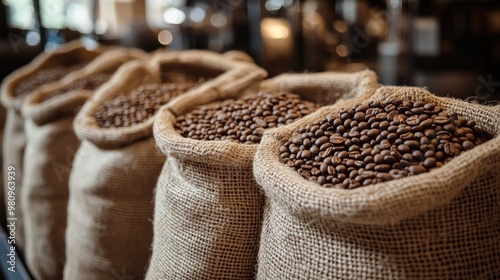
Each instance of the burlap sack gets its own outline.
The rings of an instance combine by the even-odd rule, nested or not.
[[[124,128],[102,128],[98,127],[93,116],[95,111],[106,101],[115,97],[142,84],[162,81],[162,75],[171,74],[173,70],[213,79],[183,94],[194,96],[204,93],[199,88],[216,91],[221,88],[228,91],[219,94],[229,94],[231,90],[243,88],[263,79],[262,75],[255,75],[247,70],[256,68],[229,60],[213,53],[188,51],[172,54],[162,54],[162,59],[156,57],[153,64],[134,63],[119,71],[108,84],[99,90],[84,106],[77,116],[74,123],[75,132],[82,142],[74,161],[69,183],[70,193],[66,239],[66,261],[64,279],[113,279],[121,277],[143,279],[148,265],[151,250],[153,206],[153,191],[166,157],[156,149],[152,135],[153,117],[135,126]],[[247,75],[252,75],[253,79],[248,79]],[[175,98],[170,102],[176,102]]]
[[[105,49],[100,47],[93,50],[87,50],[79,41],[74,41],[62,46],[52,53],[42,53],[27,65],[15,71],[5,78],[2,84],[0,97],[2,104],[7,110],[6,124],[3,136],[3,162],[4,166],[12,166],[15,168],[16,204],[14,216],[8,210],[7,217],[16,217],[16,245],[18,250],[22,251],[24,244],[24,237],[23,220],[20,202],[23,184],[23,156],[26,139],[24,133],[24,121],[21,114],[21,106],[24,99],[29,93],[23,95],[15,96],[14,92],[19,85],[29,77],[41,70],[65,63],[74,64],[89,61],[101,54]],[[5,176],[6,168],[4,168],[4,186],[7,186],[7,176]],[[8,189],[4,187],[4,194],[7,194]]]
[[[194,98],[185,97],[183,101],[168,107],[161,111],[154,125],[154,134],[157,145],[167,157],[158,183],[155,204],[153,254],[146,279],[253,279],[255,275],[256,258],[258,249],[263,203],[263,197],[253,177],[252,164],[257,145],[246,145],[223,141],[200,141],[182,137],[174,128],[176,118],[170,111],[183,115],[195,108],[200,102]],[[324,104],[346,96],[354,95],[367,96],[374,93],[377,86],[375,74],[368,70],[353,74],[323,73],[318,74],[284,75],[262,83],[262,87],[269,91],[278,90],[289,90],[300,95],[306,99]],[[209,103],[220,100],[220,96],[207,92],[203,102]]]
[[[497,279],[500,274],[500,202],[500,115],[491,108],[448,98],[439,98],[422,89],[406,87],[381,87],[369,100],[389,100],[393,98],[404,98],[435,103],[464,117],[476,121],[479,127],[496,138],[462,154],[440,168],[428,173],[351,190],[326,189],[305,180],[294,170],[279,162],[278,155],[280,146],[288,140],[292,133],[305,125],[363,100],[343,102],[324,108],[289,126],[269,131],[264,136],[255,158],[254,168],[256,181],[262,186],[266,197],[266,202],[259,254],[257,279]]]
[[[63,79],[41,90],[36,90],[25,99],[22,110],[25,121],[25,132],[27,141],[24,155],[23,184],[23,191],[20,199],[24,219],[25,239],[25,262],[32,275],[37,279],[62,279],[65,260],[65,245],[64,240],[66,227],[68,195],[68,182],[74,156],[80,143],[73,131],[72,124],[75,115],[87,99],[92,96],[94,90],[74,90],[51,98],[51,95],[91,75],[101,73],[112,74],[122,65],[128,61],[135,59],[147,59],[147,54],[141,51],[133,49],[117,49],[110,50],[98,57],[75,75]]]

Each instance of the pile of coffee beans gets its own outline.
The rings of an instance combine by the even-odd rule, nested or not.
[[[42,101],[44,101],[53,97],[74,91],[81,90],[88,90],[92,91],[95,90],[103,84],[108,81],[112,74],[102,73],[95,73],[79,79],[74,82],[70,85],[53,92],[49,94],[45,95]]]
[[[106,102],[95,112],[94,116],[96,121],[99,126],[104,128],[117,127],[129,127],[133,125],[141,123],[153,116],[159,110],[161,106],[166,104],[173,98],[188,91],[193,88],[199,85],[200,81],[190,81],[182,83],[158,83],[144,84],[129,92],[120,94],[115,98]]]
[[[229,141],[246,144],[258,144],[265,129],[276,127],[290,123],[316,110],[319,106],[309,101],[302,100],[298,95],[283,91],[274,93],[261,92],[256,95],[249,96],[238,99],[231,99],[202,106],[199,107],[187,114],[178,117],[175,126],[177,130],[182,136],[199,140]]]
[[[44,69],[38,71],[24,80],[15,88],[14,93],[14,97],[21,96],[27,94],[38,87],[49,83],[54,82],[62,78],[72,72],[79,70],[84,67],[89,63],[87,62],[81,62],[81,63],[69,65],[58,65]]]
[[[327,188],[355,189],[359,187],[427,172],[440,167],[462,152],[473,148],[490,138],[477,127],[475,122],[459,117],[455,112],[447,112],[437,105],[420,101],[413,102],[400,100],[394,100],[384,103],[374,101],[368,104],[355,105],[348,109],[343,109],[337,114],[330,114],[324,119],[302,128],[289,139],[280,149],[280,160],[295,170],[306,179]]]

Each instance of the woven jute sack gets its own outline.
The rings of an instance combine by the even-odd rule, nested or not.
[[[144,84],[163,81],[170,75],[187,74],[207,79],[207,81],[183,94],[203,97],[200,88],[215,90],[223,89],[229,91],[240,89],[262,80],[264,76],[254,75],[252,79],[247,79],[248,70],[257,68],[227,59],[215,53],[199,51],[186,51],[169,54],[162,54],[161,62],[157,56],[153,63],[132,62],[124,67],[86,103],[75,119],[74,124],[75,133],[82,142],[75,157],[69,183],[70,195],[68,207],[68,222],[66,234],[66,262],[64,272],[64,279],[113,279],[121,277],[140,279],[144,278],[150,257],[153,234],[153,190],[166,158],[155,146],[152,128],[154,117],[133,126],[121,128],[99,128],[93,115],[103,103]],[[169,101],[175,102],[180,96]]]
[[[3,136],[3,164],[6,166],[13,166],[15,169],[15,193],[16,197],[20,197],[22,193],[23,181],[23,157],[26,140],[24,133],[24,121],[21,112],[21,108],[24,98],[30,94],[30,91],[20,95],[15,94],[17,88],[27,80],[41,70],[47,69],[59,65],[74,65],[89,62],[103,52],[105,48],[99,47],[92,50],[88,50],[78,41],[73,41],[62,46],[55,51],[50,53],[46,52],[40,54],[31,62],[27,65],[15,71],[5,78],[2,84],[0,97],[2,104],[7,110],[7,114],[5,128]],[[20,200],[16,199],[15,213],[13,213],[16,218],[16,245],[18,249],[22,251],[24,244],[24,228]],[[8,188],[4,187],[4,195],[7,203],[8,199]],[[4,186],[8,184],[8,178],[4,172]],[[7,216],[12,218],[11,212],[7,210]],[[68,72],[68,76],[75,74]],[[47,84],[39,87],[49,86]]]
[[[251,279],[255,277],[257,256],[262,219],[263,197],[253,177],[252,166],[254,155],[258,145],[247,145],[226,141],[200,141],[182,137],[174,128],[176,117],[172,112],[181,115],[189,112],[202,103],[194,98],[185,97],[182,101],[165,108],[160,112],[154,126],[154,134],[157,145],[167,157],[157,187],[155,201],[153,252],[146,279]],[[268,92],[286,90],[299,95],[305,99],[323,104],[327,104],[345,96],[368,96],[374,93],[377,86],[375,74],[369,70],[353,74],[326,73],[310,74],[288,74],[263,82],[261,88]],[[205,104],[223,99],[215,93],[206,92],[204,100]],[[236,98],[253,92],[240,92],[236,95],[226,96]]]
[[[254,164],[255,177],[265,193],[266,201],[259,254],[257,279],[497,279],[500,274],[500,180],[500,114],[492,108],[449,98],[439,98],[420,88],[404,87],[380,87],[372,97],[366,100],[355,99],[324,108],[289,126],[269,131],[265,134],[257,152]],[[395,97],[415,101],[420,100],[437,104],[468,119],[476,121],[478,126],[495,138],[461,154],[440,168],[427,173],[350,190],[323,188],[302,178],[296,171],[281,163],[278,157],[280,146],[286,142],[294,131],[343,108],[373,100],[388,101]]]
[[[87,99],[92,96],[95,90],[85,89],[78,89],[67,92],[63,91],[95,75],[102,74],[111,75],[121,66],[131,60],[148,58],[147,54],[139,50],[118,48],[108,51],[95,59],[80,71],[69,77],[64,78],[48,87],[35,91],[26,98],[23,104],[22,111],[25,121],[25,133],[27,140],[24,156],[24,165],[23,174],[24,178],[22,195],[19,199],[21,203],[24,221],[25,235],[25,262],[32,275],[37,279],[62,279],[65,260],[65,245],[64,241],[66,226],[68,197],[69,193],[68,182],[74,156],[79,146],[80,142],[74,133],[72,125],[75,115]],[[57,92],[65,92],[59,95],[52,96]]]

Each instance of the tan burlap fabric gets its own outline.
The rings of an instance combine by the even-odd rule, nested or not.
[[[153,234],[153,191],[166,157],[155,147],[152,128],[154,117],[134,126],[123,128],[101,128],[97,125],[93,116],[95,112],[103,103],[145,83],[158,82],[175,71],[196,76],[211,77],[215,78],[183,94],[185,95],[199,95],[199,88],[208,88],[212,89],[225,88],[221,83],[233,83],[233,88],[241,88],[236,82],[252,84],[261,80],[264,76],[253,75],[254,79],[247,79],[247,69],[254,69],[212,53],[187,51],[171,54],[159,53],[164,58],[161,62],[157,56],[151,63],[132,62],[124,67],[86,103],[75,119],[74,124],[75,132],[82,142],[74,161],[69,183],[70,193],[68,208],[68,222],[66,236],[66,255],[67,259],[64,272],[64,279],[114,279],[124,277],[139,279],[144,278],[150,257]],[[177,102],[175,97],[171,102]]]
[[[27,140],[24,156],[24,165],[23,174],[24,178],[22,195],[19,199],[21,203],[24,221],[25,235],[25,262],[32,275],[37,279],[44,279],[51,280],[62,279],[65,260],[65,245],[64,240],[66,227],[68,196],[68,182],[74,156],[80,144],[73,130],[72,124],[74,117],[82,105],[95,92],[91,90],[76,90],[48,99],[44,98],[90,75],[101,73],[111,74],[128,61],[134,59],[147,59],[147,54],[141,51],[133,49],[116,49],[108,51],[95,59],[87,66],[70,77],[65,78],[41,90],[36,90],[25,99],[22,110],[25,121],[25,133]]]
[[[351,190],[326,189],[305,180],[295,171],[278,160],[279,147],[287,141],[294,131],[358,101],[341,102],[329,107],[325,107],[292,125],[270,131],[265,135],[257,152],[254,164],[255,177],[265,193],[266,202],[259,254],[257,279],[497,279],[500,274],[500,168],[500,114],[492,108],[448,98],[439,98],[422,89],[406,87],[380,87],[374,96],[366,100],[389,100],[393,98],[404,98],[435,103],[468,119],[475,120],[480,127],[496,138],[462,154],[440,168],[428,173]]]
[[[246,145],[223,141],[200,141],[181,137],[174,127],[176,119],[172,111],[183,115],[202,103],[192,97],[185,97],[183,101],[163,109],[159,114],[154,126],[154,134],[157,145],[168,158],[158,181],[155,203],[153,253],[146,279],[253,279],[255,275],[256,260],[259,242],[259,235],[262,221],[263,197],[253,177],[252,164],[257,145]],[[294,75],[285,75],[262,83],[262,87],[268,91],[281,90],[289,90],[307,99],[322,103],[326,101],[333,102],[349,93],[365,96],[373,94],[377,86],[376,77],[373,72],[365,71],[349,75],[333,73]],[[205,104],[223,99],[215,93],[207,92],[204,99]],[[326,97],[315,92],[336,96]],[[241,92],[237,95],[249,94]]]
[[[27,65],[15,71],[5,78],[1,86],[1,93],[0,97],[2,104],[7,110],[6,124],[3,136],[3,162],[4,166],[14,166],[16,170],[16,197],[20,198],[22,194],[23,180],[23,157],[26,139],[24,132],[24,121],[21,112],[22,103],[25,97],[30,94],[18,96],[14,95],[15,89],[26,79],[41,70],[58,65],[62,63],[78,63],[90,61],[102,53],[105,49],[101,47],[88,51],[79,41],[74,41],[62,46],[54,52],[40,54],[31,62]],[[20,199],[16,199],[16,206],[15,217],[17,218],[16,225],[16,243],[18,250],[22,250],[24,246],[24,233],[22,212],[20,203]],[[4,186],[7,185],[5,173],[4,174]],[[4,195],[8,189],[4,188]],[[10,217],[9,212],[6,216]],[[74,75],[74,73],[70,73],[69,75]]]

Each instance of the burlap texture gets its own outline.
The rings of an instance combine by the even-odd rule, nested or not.
[[[16,170],[16,204],[15,218],[17,218],[16,225],[16,241],[17,249],[22,251],[24,247],[24,228],[20,199],[22,194],[23,180],[23,157],[26,139],[24,132],[24,121],[21,112],[22,103],[25,97],[30,94],[19,96],[14,96],[14,92],[17,86],[27,78],[39,71],[66,62],[78,63],[91,60],[101,54],[105,50],[102,47],[89,51],[79,41],[74,41],[62,46],[54,52],[40,54],[31,62],[27,65],[18,69],[5,78],[2,83],[0,97],[2,104],[7,110],[6,124],[3,136],[3,162],[4,166],[14,166]],[[6,177],[4,172],[4,186],[7,185]],[[8,191],[4,188],[4,195]],[[48,84],[40,87],[51,86]],[[67,76],[74,75],[73,72]]]
[[[80,144],[73,130],[72,125],[74,117],[87,98],[92,96],[93,90],[77,90],[47,99],[43,99],[53,92],[70,85],[77,80],[96,73],[105,73],[112,74],[123,64],[132,59],[145,59],[148,55],[138,50],[117,48],[104,53],[75,75],[63,79],[42,90],[36,90],[25,99],[22,109],[25,122],[25,133],[28,140],[25,147],[23,176],[24,176],[22,196],[19,198],[21,202],[25,229],[25,262],[32,275],[37,279],[62,279],[65,260],[65,245],[64,241],[67,219],[68,189],[68,182],[74,156]]]
[[[322,109],[289,126],[268,131],[264,136],[255,158],[254,167],[256,181],[261,185],[266,197],[266,202],[259,254],[257,279],[496,279],[500,273],[500,187],[500,114],[492,108],[448,98],[439,98],[422,89],[407,87],[380,87],[374,96],[364,101],[359,99],[342,102]],[[496,138],[462,154],[440,168],[428,173],[351,190],[326,189],[305,180],[295,171],[278,160],[279,147],[287,141],[294,131],[354,103],[367,102],[371,100],[388,100],[392,98],[403,98],[435,103],[468,119],[475,120],[478,126]]]
[[[262,216],[263,197],[253,177],[252,164],[257,145],[246,145],[223,141],[200,141],[182,137],[174,128],[176,119],[172,111],[183,115],[195,108],[199,102],[192,97],[185,97],[181,102],[165,108],[160,112],[154,125],[154,134],[157,145],[168,158],[158,181],[155,202],[153,253],[146,279],[254,279]],[[369,71],[349,75],[340,75],[336,73],[314,74],[304,74],[303,81],[318,81],[304,91],[289,90],[313,101],[322,102],[326,100],[334,101],[336,99],[308,93],[317,90],[324,93],[334,92],[339,99],[343,93],[351,92],[356,88],[359,95],[363,96],[373,94],[377,86],[375,74]],[[282,82],[283,76],[264,82],[267,91],[284,90],[289,89]],[[225,98],[208,91],[203,102],[209,103]],[[348,84],[346,80],[359,81],[343,88],[337,86],[332,92],[327,89],[336,84]],[[275,89],[269,85],[280,84]],[[252,94],[239,92],[238,95]],[[296,76],[290,75],[292,81]]]
[[[221,74],[198,87],[205,88],[218,88],[220,83],[233,82],[239,79],[244,83],[258,82],[263,76],[254,75],[254,80],[247,80],[246,76],[248,67],[241,67],[243,64],[226,59],[219,55],[203,52],[193,52],[187,51],[173,55],[158,53],[166,58],[160,64],[155,57],[154,63],[132,62],[124,67],[84,105],[74,121],[75,132],[82,142],[75,159],[69,181],[70,195],[68,210],[68,223],[66,235],[66,261],[64,279],[111,279],[122,277],[144,278],[151,253],[153,205],[153,191],[166,157],[156,149],[152,135],[153,117],[140,124],[123,128],[101,128],[97,125],[93,116],[96,110],[105,102],[142,84],[162,81],[162,76],[174,70],[197,76],[211,77],[212,73]],[[217,57],[220,63],[211,65],[207,57]],[[196,95],[200,90],[195,88],[182,95]],[[185,58],[188,53],[195,57],[190,60]],[[234,84],[235,89],[242,86]]]

